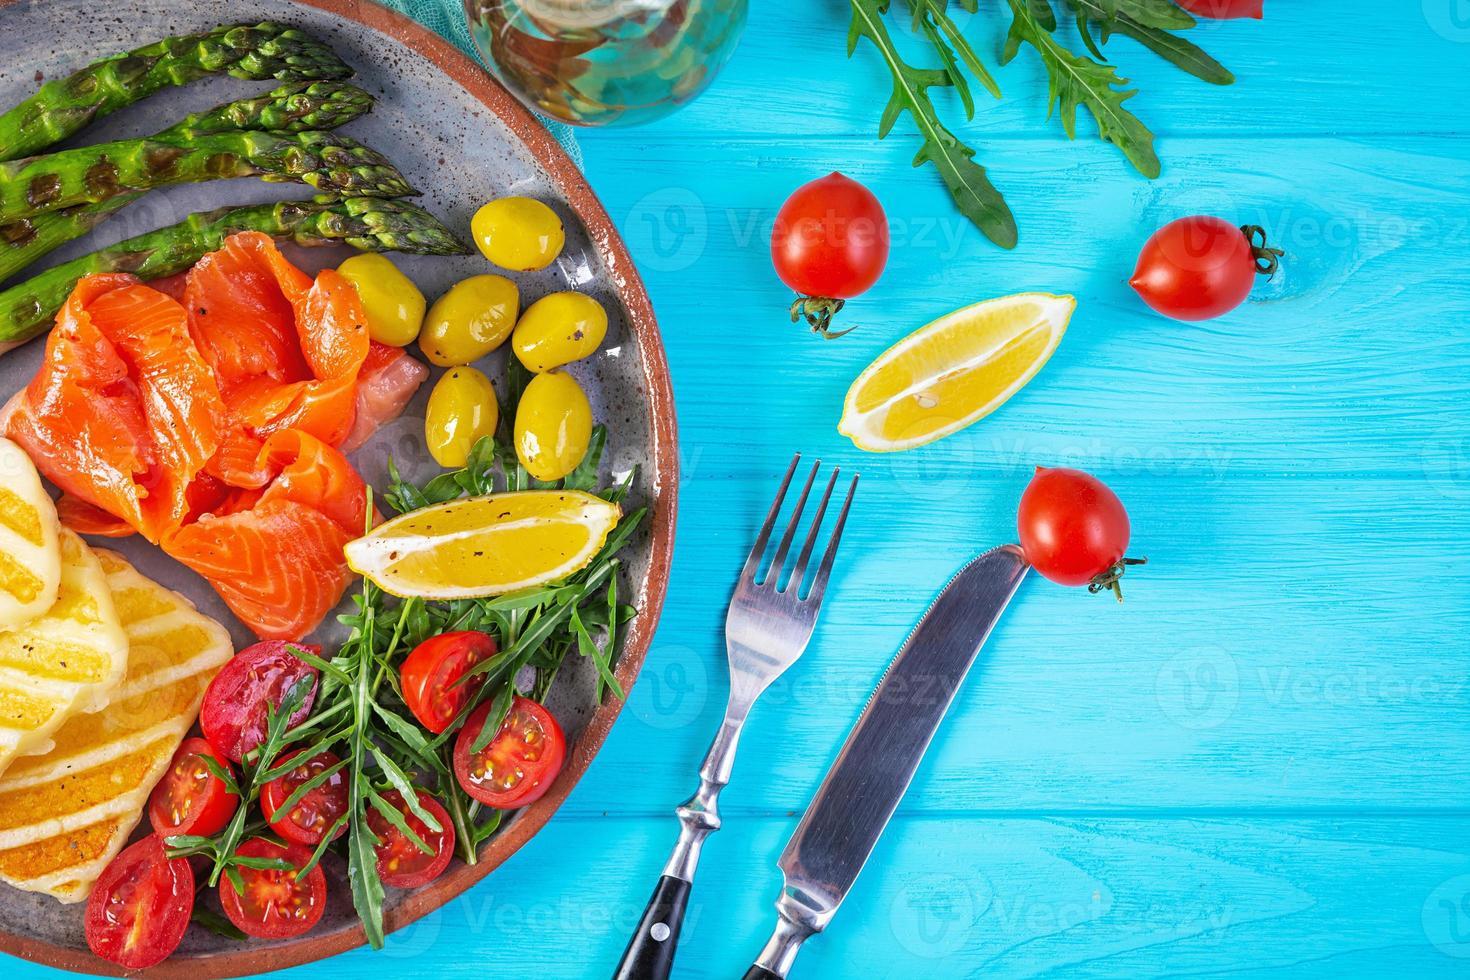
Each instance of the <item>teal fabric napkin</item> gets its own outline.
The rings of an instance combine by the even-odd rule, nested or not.
[[[382,5],[406,15],[448,40],[483,66],[484,62],[472,40],[462,4],[456,0],[376,0]],[[572,126],[537,115],[538,119],[566,150],[579,169],[583,169],[583,157]]]

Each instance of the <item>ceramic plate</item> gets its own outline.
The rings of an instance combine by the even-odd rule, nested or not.
[[[545,201],[560,213],[568,231],[562,258],[542,272],[516,275],[524,302],[557,289],[574,288],[597,297],[611,313],[608,338],[598,355],[572,368],[611,434],[602,470],[609,479],[637,470],[631,505],[650,504],[651,519],[631,546],[624,591],[639,608],[616,672],[626,691],[638,672],[662,604],[672,543],[677,483],[674,413],[666,363],[648,298],[608,217],[576,168],[551,136],[473,62],[434,34],[393,12],[356,0],[138,2],[100,6],[90,0],[11,3],[0,8],[0,102],[8,107],[32,92],[39,80],[62,76],[93,60],[168,35],[187,33],[222,23],[275,19],[300,26],[329,44],[358,71],[353,81],[379,98],[373,112],[342,130],[387,154],[423,193],[420,203],[462,234],[476,206],[493,197],[516,193]],[[532,836],[555,811],[597,752],[621,706],[613,699],[596,704],[591,665],[572,657],[552,691],[549,704],[574,743],[564,772],[548,795],[507,822],[473,868],[459,864],[423,890],[390,895],[388,928],[397,928],[449,901],[488,873]],[[331,903],[322,924],[295,941],[238,943],[192,927],[179,951],[149,975],[200,978],[249,974],[320,959],[362,943],[340,859],[329,864]],[[0,951],[86,973],[117,972],[86,951],[78,906],[0,886]],[[243,179],[172,188],[150,194],[45,263],[59,261],[218,206],[308,195],[305,188]],[[192,111],[270,88],[270,84],[219,77],[164,91],[83,131],[73,142],[89,143],[154,133]],[[353,456],[362,473],[381,488],[389,454],[413,478],[438,470],[423,448],[422,417],[430,379],[406,413]],[[200,608],[229,625],[240,645],[251,638],[204,582],[141,540],[120,545],[143,572],[195,599]],[[479,254],[462,257],[394,257],[430,298],[461,277],[491,270]],[[43,351],[40,340],[0,357],[0,396],[7,397],[32,377]],[[291,249],[291,258],[310,271],[339,262],[350,249]],[[503,351],[479,365],[494,377],[503,370]],[[324,627],[314,639],[332,642],[334,628]]]

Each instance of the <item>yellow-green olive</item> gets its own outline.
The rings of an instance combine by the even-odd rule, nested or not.
[[[481,251],[490,262],[512,271],[530,271],[545,268],[560,254],[565,238],[562,222],[553,210],[542,202],[527,197],[504,197],[490,202],[481,207],[472,218],[471,226],[472,234]]]
[[[517,455],[521,463],[532,476],[543,481],[559,480],[575,469],[587,452],[592,430],[592,411],[586,395],[571,376],[561,372],[550,372],[534,376],[522,393],[514,421],[514,438]]]
[[[435,301],[428,311],[419,340],[420,348],[432,363],[442,366],[468,365],[501,346],[512,332],[519,310],[519,296],[516,284],[500,275],[486,274],[471,277],[457,283]]]
[[[432,390],[426,407],[425,430],[426,442],[430,453],[439,464],[447,468],[459,468],[464,466],[474,445],[481,437],[494,434],[499,418],[499,407],[493,386],[485,374],[471,367],[456,367],[445,373]]]
[[[422,292],[385,256],[374,253],[364,253],[347,258],[336,270],[355,286],[367,316],[369,333],[372,339],[380,343],[398,347],[411,343],[418,335],[424,319],[426,302]]]
[[[588,356],[598,349],[606,336],[608,321],[606,311],[597,301],[581,293],[566,290],[542,297],[526,309],[515,327],[512,340],[513,348],[519,360],[531,370],[540,374]]]

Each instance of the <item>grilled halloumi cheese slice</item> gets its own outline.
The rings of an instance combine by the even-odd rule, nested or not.
[[[61,558],[58,535],[58,520],[55,505],[43,486],[36,468],[23,450],[10,440],[0,438],[0,631],[14,629],[44,614],[55,602],[61,578]]]
[[[60,533],[61,579],[57,598],[48,611],[20,628],[0,634],[0,776],[16,758],[49,750],[51,735],[74,713],[102,708],[124,675],[128,657],[128,646],[102,566],[89,547],[73,532],[63,529]]]
[[[98,552],[131,648],[127,674],[106,711],[77,715],[56,732],[50,753],[17,760],[0,779],[0,879],[22,889],[50,894],[65,903],[84,901],[101,871],[122,848],[141,817],[148,798],[197,715],[207,684],[234,652],[229,635],[222,625],[197,611],[187,599],[145,578],[116,553]]]

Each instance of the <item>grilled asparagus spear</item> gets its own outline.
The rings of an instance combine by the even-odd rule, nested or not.
[[[272,78],[283,81],[348,78],[353,72],[329,48],[297,29],[270,22],[253,25],[226,25],[196,34],[166,38],[133,51],[98,61],[68,76],[45,83],[35,94],[0,116],[0,160],[11,160],[32,155],[84,128],[95,119],[132,104],[168,86],[182,85],[204,76],[221,73],[249,79]]]
[[[329,201],[295,201],[216,210],[192,215],[181,223],[145,234],[45,271],[0,293],[0,344],[8,348],[44,332],[78,280],[89,273],[129,272],[147,281],[185,271],[208,252],[218,249],[231,233],[254,230],[305,245],[323,245],[344,242],[362,251],[396,251],[419,254],[462,254],[468,250],[440,222],[423,209],[405,202],[360,197]]]
[[[327,194],[394,197],[417,193],[386,158],[346,137],[326,132],[279,133],[244,131],[194,135],[185,144],[144,138],[93,145],[0,164],[0,220],[8,222],[72,206],[99,203],[116,196],[162,186],[252,175],[271,181],[294,181],[308,184]]]
[[[287,132],[332,129],[368,112],[374,99],[365,91],[341,81],[288,83],[264,95],[223,104],[205,112],[192,114],[152,138],[164,142],[185,141],[201,135],[243,129],[265,129]],[[137,198],[139,194],[123,194],[98,203],[73,207],[0,226],[0,281],[5,281],[64,243],[82,235],[116,211]]]

